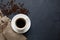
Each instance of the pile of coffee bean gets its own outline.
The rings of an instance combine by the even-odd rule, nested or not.
[[[30,11],[22,6],[24,6],[24,3],[20,4],[22,3],[15,3],[15,0],[9,0],[6,5],[5,3],[4,5],[3,0],[1,0],[0,7],[0,8],[4,15],[8,16],[12,14],[13,13],[17,12],[18,13],[26,14],[27,16],[27,13]]]

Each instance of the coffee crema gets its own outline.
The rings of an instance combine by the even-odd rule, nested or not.
[[[16,26],[20,28],[22,28],[26,25],[26,21],[22,18],[20,18],[16,20]]]

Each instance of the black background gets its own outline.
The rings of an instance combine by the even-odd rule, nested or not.
[[[28,39],[29,40],[60,40],[60,0],[16,0],[16,2],[22,2],[26,5],[23,6],[28,9],[29,9],[30,13],[29,16],[31,20],[32,25],[31,26],[30,30],[26,33],[25,34]],[[4,0],[4,1],[5,1],[6,0]],[[12,19],[12,16],[11,17]]]

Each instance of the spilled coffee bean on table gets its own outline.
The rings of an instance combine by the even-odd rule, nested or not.
[[[15,0],[9,0],[7,4],[5,4],[4,5],[3,0],[1,0],[0,7],[1,11],[2,9],[3,14],[7,16],[11,15],[11,14],[16,12],[16,13],[20,14],[19,13],[25,14],[28,15],[26,14],[30,11],[22,6],[24,6],[24,3],[20,4],[22,3],[15,3]]]

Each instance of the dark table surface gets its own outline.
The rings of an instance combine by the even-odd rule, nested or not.
[[[26,0],[24,1],[28,8],[29,8],[31,12],[29,16],[31,18],[32,24],[30,31],[26,33],[28,38],[28,40],[60,40],[60,0]]]
[[[29,16],[32,22],[32,24],[30,30],[26,33],[24,34],[27,36],[28,40],[60,40],[60,0],[16,0],[16,2],[23,2],[25,4],[24,7],[29,9],[30,13]]]

